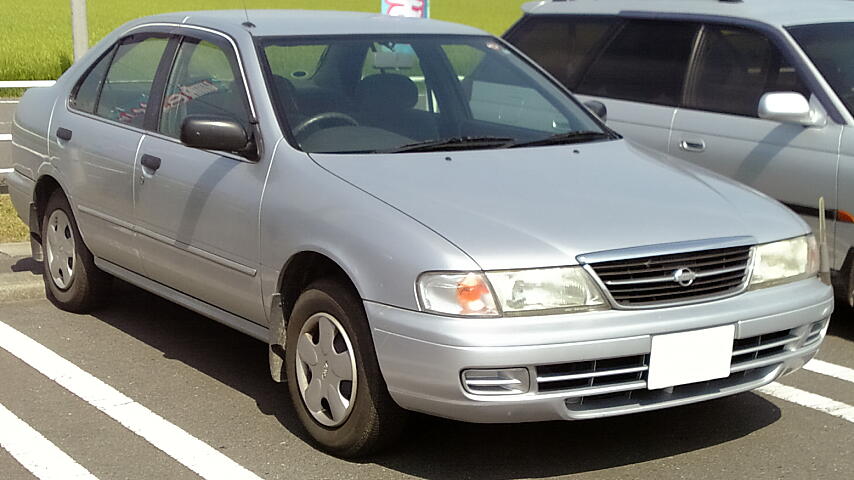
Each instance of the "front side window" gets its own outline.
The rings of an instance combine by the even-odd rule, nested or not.
[[[585,132],[585,139],[611,138],[611,134],[557,86],[497,40],[492,37],[384,35],[375,37],[332,36],[314,39],[268,38],[262,41],[269,84],[290,136],[304,151],[345,153],[414,151],[421,148],[437,150],[448,149],[493,148],[523,144],[574,132]],[[300,60],[300,53],[311,52],[313,58]]]
[[[808,90],[803,86],[795,69],[786,61],[771,41],[763,35],[743,28],[724,26],[706,26],[700,47],[693,80],[685,99],[687,107],[724,113],[756,117],[760,98],[767,92],[797,92],[809,96]]]
[[[142,38],[131,37],[123,41],[118,47],[108,71],[95,107],[96,115],[135,127],[142,128],[153,81],[168,40],[168,38],[147,36]]]
[[[174,66],[168,81],[159,123],[159,131],[164,134],[179,139],[181,125],[184,119],[190,115],[220,116],[235,120],[247,128],[249,123],[243,86],[236,75],[231,61],[223,48],[208,41],[186,38],[180,45]]]
[[[532,16],[527,18],[512,33],[508,40],[542,66],[557,79],[572,90],[576,87],[584,68],[590,61],[617,21],[615,17],[588,17],[580,16],[544,17]]]
[[[578,86],[577,91],[584,94],[656,104],[674,106],[679,102],[695,37],[699,26],[693,23],[660,21],[635,20],[627,23],[593,63]]]
[[[854,49],[854,23],[846,22],[797,26],[788,28],[789,31],[849,111],[854,115],[854,58],[851,54]]]

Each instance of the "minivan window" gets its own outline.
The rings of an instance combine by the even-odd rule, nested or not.
[[[249,124],[247,110],[241,83],[235,74],[226,52],[218,46],[210,42],[187,38],[182,42],[177,54],[175,64],[168,81],[159,123],[159,131],[167,136],[179,137],[181,124],[188,115],[198,114],[228,117],[241,123],[247,129]]]
[[[783,57],[779,51],[769,39],[759,33],[738,27],[711,25],[706,26],[700,46],[692,83],[689,87],[685,101],[687,107],[717,112],[756,117],[759,100],[764,93],[785,91],[796,92],[809,96],[808,91],[800,80],[798,73]]]
[[[554,83],[497,39],[477,36],[407,35],[335,36],[312,40],[284,37],[261,39],[268,80],[288,137],[306,152],[347,153],[388,152],[488,148],[527,144],[532,141],[567,142],[612,138],[612,134]],[[312,45],[311,51],[324,51],[312,75],[292,75],[279,59],[295,57]],[[553,136],[584,131],[584,135],[565,140]]]
[[[530,16],[508,35],[508,40],[542,66],[558,80],[572,90],[576,87],[584,68],[598,51],[602,42],[608,38],[608,33],[618,21],[615,17],[550,17]]]
[[[698,25],[692,23],[661,21],[634,20],[627,23],[591,66],[576,89],[578,93],[648,103],[675,106],[679,101]]]
[[[841,22],[790,27],[787,29],[821,73],[830,86],[845,105],[849,112],[854,113],[854,58],[851,54],[854,50],[854,23],[848,22]]]
[[[132,37],[120,44],[108,72],[97,103],[96,114],[102,117],[139,128],[142,127],[153,81],[168,39],[164,37],[147,36],[139,40]]]

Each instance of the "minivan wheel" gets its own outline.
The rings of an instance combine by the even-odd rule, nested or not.
[[[95,267],[92,254],[84,244],[71,208],[63,192],[55,191],[48,201],[42,221],[41,236],[44,248],[43,265],[46,297],[60,309],[77,313],[85,313],[92,310],[104,298],[110,287],[110,276]]]
[[[370,331],[361,301],[351,290],[334,281],[324,280],[311,284],[298,298],[289,319],[285,354],[289,393],[299,419],[313,440],[324,450],[342,457],[364,456],[374,452],[396,439],[402,431],[407,415],[390,397],[379,368]]]

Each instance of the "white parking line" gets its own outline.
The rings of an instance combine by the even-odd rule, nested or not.
[[[4,323],[0,321],[0,347],[6,350],[60,385],[98,409],[205,479],[233,480],[238,479],[260,479],[256,475],[205,443],[191,435],[55,353]]]
[[[854,369],[849,368],[816,359],[815,358],[802,367],[806,370],[854,383]]]
[[[761,392],[783,400],[816,410],[841,418],[850,422],[854,423],[854,407],[844,403],[833,400],[829,398],[786,385],[775,382],[756,389]]]
[[[90,472],[76,462],[37,431],[21,420],[0,403],[0,446],[7,451],[25,468],[38,478],[44,480],[52,479],[63,480],[74,480],[78,479],[97,480]]]

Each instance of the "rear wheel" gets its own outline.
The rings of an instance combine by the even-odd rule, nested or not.
[[[361,301],[351,290],[336,282],[325,280],[313,284],[299,296],[289,320],[287,336],[286,363],[290,396],[301,422],[314,441],[323,449],[341,457],[357,457],[373,453],[398,437],[404,426],[407,415],[390,397],[378,366],[370,331]]]
[[[77,224],[70,206],[63,192],[57,190],[51,196],[47,204],[42,222],[41,236],[44,248],[43,264],[46,295],[49,300],[63,310],[78,313],[88,312],[100,303],[108,292],[110,284],[110,276],[97,268],[92,255],[82,240]]]

